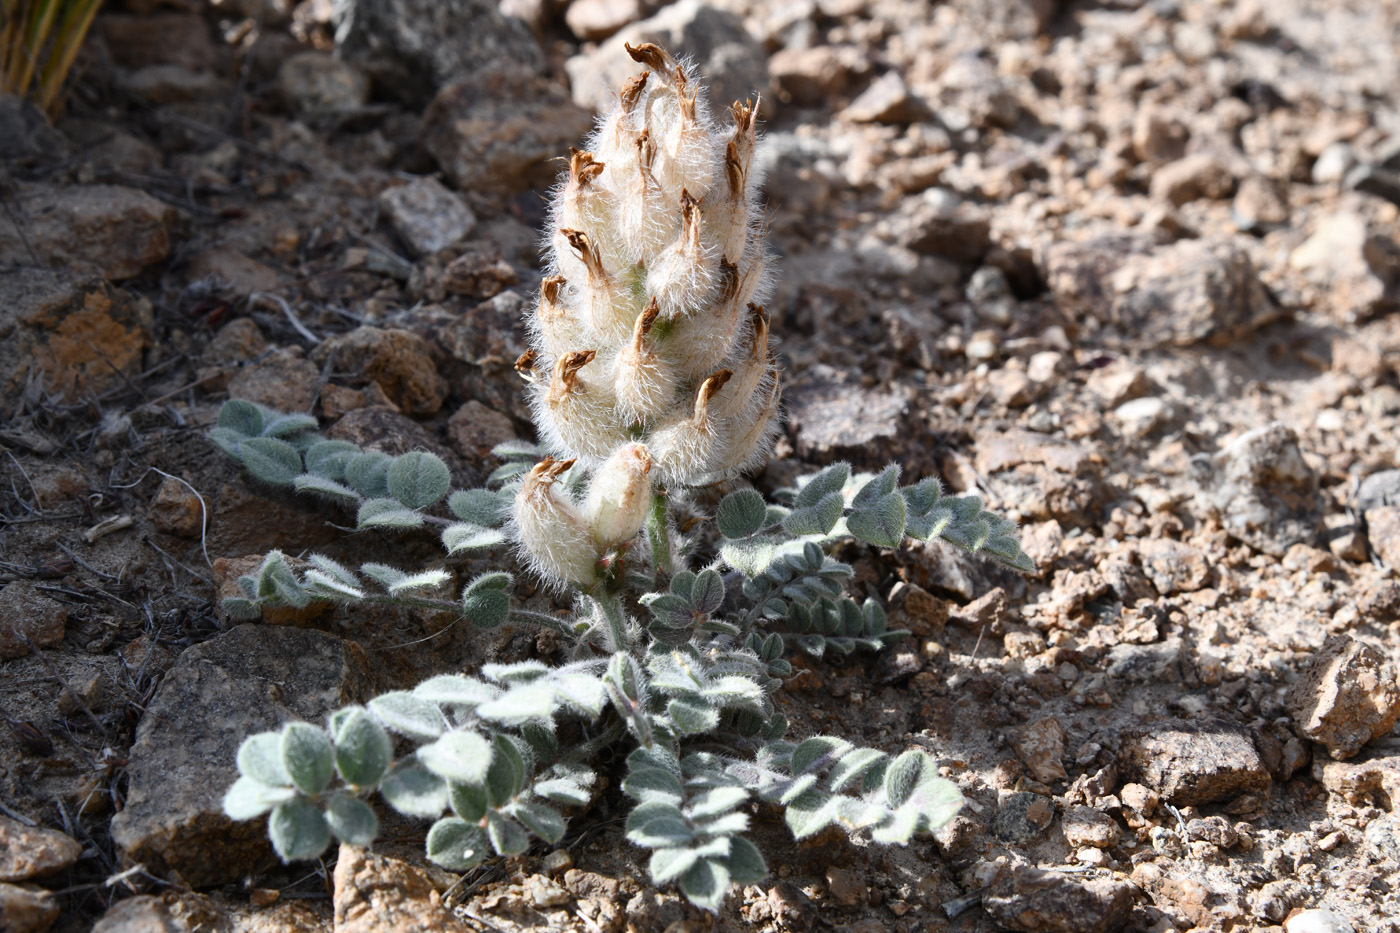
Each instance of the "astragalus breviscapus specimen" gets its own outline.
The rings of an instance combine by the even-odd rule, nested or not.
[[[799,480],[774,506],[751,488],[735,488],[700,522],[696,498],[686,532],[672,528],[667,513],[697,485],[730,479],[762,458],[775,430],[779,388],[762,301],[768,264],[754,189],[754,107],[736,103],[725,126],[711,122],[696,76],[653,45],[630,50],[645,70],[626,85],[586,151],[574,151],[552,215],[550,268],[531,318],[534,347],[516,365],[527,378],[542,443],[498,447],[505,462],[482,489],[452,490],[449,466],[425,451],[393,457],[318,435],[313,418],[277,414],[240,399],[225,404],[212,438],[262,481],[320,495],[355,509],[356,528],[399,532],[436,526],[449,561],[438,567],[402,569],[370,562],[353,569],[315,554],[301,570],[275,551],[223,606],[233,618],[258,618],[263,608],[326,601],[449,611],[477,626],[551,630],[558,649],[548,656],[447,674],[330,714],[326,729],[296,722],[244,742],[224,808],[236,820],[268,815],[273,846],[285,860],[317,857],[332,840],[367,845],[378,832],[372,793],[400,813],[435,821],[427,835],[427,856],[445,868],[466,872],[490,858],[523,854],[538,840],[554,845],[599,796],[598,766],[615,768],[614,783],[634,803],[623,828],[628,841],[645,849],[653,883],[675,883],[694,904],[717,910],[732,883],[755,883],[767,873],[763,857],[745,835],[754,816],[778,811],[798,839],[836,825],[875,842],[901,844],[950,820],[962,798],[923,750],[861,748],[835,735],[790,742],[772,699],[792,670],[786,651],[842,657],[904,639],[873,598],[858,603],[845,593],[853,569],[827,552],[850,537],[882,548],[934,537],[1029,571],[1010,522],[983,510],[977,496],[947,497],[934,479],[901,486],[898,466],[856,477],[843,462]],[[569,616],[513,606],[511,574],[494,570],[462,583],[453,555],[480,550],[501,557],[511,544],[542,580],[575,596]]]

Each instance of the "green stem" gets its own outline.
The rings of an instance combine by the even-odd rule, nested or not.
[[[605,592],[599,587],[589,594],[589,598],[594,602],[606,622],[608,642],[605,647],[608,654],[629,651],[624,610],[620,599],[617,595]]]
[[[647,534],[652,553],[657,588],[661,589],[666,579],[673,575],[672,558],[668,528],[667,497],[664,490],[659,490],[653,493],[647,520]]]

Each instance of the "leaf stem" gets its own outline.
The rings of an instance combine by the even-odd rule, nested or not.
[[[667,495],[664,489],[660,489],[653,493],[647,519],[647,534],[652,554],[657,589],[664,589],[665,581],[674,573],[668,526]]]

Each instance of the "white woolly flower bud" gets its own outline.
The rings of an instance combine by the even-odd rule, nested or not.
[[[561,462],[548,458],[535,466],[526,477],[515,499],[514,532],[524,558],[541,577],[556,585],[572,584],[590,586],[596,580],[599,552],[585,519],[567,493],[555,485],[559,477],[574,464],[572,460]]]
[[[777,375],[769,352],[767,324],[757,309],[768,296],[769,262],[757,194],[754,105],[737,103],[728,111],[734,125],[721,129],[712,118],[696,73],[653,44],[626,47],[646,70],[623,85],[617,103],[584,147],[571,151],[568,173],[555,197],[548,248],[551,262],[529,325],[533,352],[517,366],[528,381],[542,444],[557,455],[578,458],[582,467],[596,471],[623,445],[645,443],[653,461],[652,480],[661,485],[690,485],[731,475],[761,459],[775,432]]]
[[[642,529],[650,504],[652,485],[652,459],[646,445],[633,443],[618,448],[596,473],[589,490],[585,508],[595,541],[603,549],[618,546],[632,539]]]

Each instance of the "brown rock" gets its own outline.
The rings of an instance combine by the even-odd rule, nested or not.
[[[893,220],[897,242],[917,253],[941,256],[958,263],[973,264],[980,262],[987,254],[991,246],[990,216],[985,209],[961,200],[946,189],[930,188],[917,198],[908,199],[909,207]]]
[[[451,262],[444,271],[443,284],[448,293],[478,300],[484,300],[493,297],[519,281],[519,276],[513,266],[494,250],[486,249],[472,249],[462,254]]]
[[[184,537],[198,537],[204,530],[206,521],[205,508],[199,496],[183,483],[172,477],[165,477],[150,504],[150,515],[153,523],[159,531]]]
[[[1138,541],[1138,552],[1144,573],[1161,595],[1195,591],[1201,589],[1210,580],[1211,566],[1206,554],[1198,549],[1164,537]]]
[[[29,827],[7,817],[0,816],[0,882],[19,882],[49,874],[70,867],[82,853],[83,846],[60,831],[38,827]]]
[[[441,89],[424,115],[424,145],[458,189],[478,191],[492,198],[505,199],[520,191],[549,187],[559,173],[557,158],[586,134],[592,123],[588,113],[570,101],[563,90],[528,70],[504,61],[479,69],[462,80]]]
[[[1302,736],[1325,745],[1333,759],[1351,758],[1368,742],[1388,733],[1400,716],[1400,689],[1395,668],[1378,649],[1344,635],[1333,635],[1309,658],[1298,679],[1289,689],[1284,701]]]
[[[115,64],[128,69],[139,69],[154,65],[178,65],[193,71],[215,67],[219,57],[218,50],[210,36],[209,24],[196,12],[162,12],[140,15],[105,12],[97,24]]]
[[[60,914],[59,902],[53,893],[34,886],[0,883],[0,929],[8,933],[39,933],[50,928]]]
[[[994,884],[983,897],[983,907],[994,921],[1010,929],[1027,933],[1113,933],[1126,925],[1133,907],[1132,886],[1110,878],[1102,878],[1086,881],[1077,876],[1027,867],[1015,871]]]
[[[1394,241],[1373,230],[1362,215],[1348,211],[1322,217],[1311,237],[1290,253],[1289,264],[1319,290],[1319,296],[1338,318],[1350,322],[1362,320],[1395,302],[1400,281],[1400,262],[1396,262]]]
[[[1228,162],[1218,156],[1208,153],[1199,153],[1182,158],[1163,167],[1154,173],[1151,182],[1151,192],[1154,198],[1179,206],[1201,198],[1220,199],[1230,197],[1236,189],[1237,179]]]
[[[249,318],[238,318],[223,326],[214,336],[201,354],[200,362],[206,366],[228,366],[244,362],[257,356],[266,348],[267,342],[256,322]]]
[[[352,374],[362,381],[375,382],[393,403],[408,415],[432,415],[440,409],[447,395],[447,382],[439,375],[425,340],[412,332],[363,326],[347,334],[325,341],[315,349],[312,359],[321,366],[328,361],[338,373]]]
[[[890,609],[895,617],[896,627],[905,627],[918,637],[937,637],[942,633],[949,616],[950,605],[947,601],[934,596],[917,584],[901,582],[892,589],[888,600]]]
[[[377,202],[399,238],[414,256],[424,256],[452,246],[472,232],[476,225],[476,217],[463,200],[430,175],[413,179],[405,184],[387,188],[378,195]]]
[[[94,926],[91,933],[191,933],[190,926],[179,919],[161,898],[150,895],[140,895],[115,902]]]
[[[332,708],[363,700],[370,689],[370,665],[359,647],[323,633],[302,629],[244,624],[186,650],[166,674],[141,719],[129,757],[129,790],[125,808],[112,820],[112,837],[128,858],[158,873],[176,871],[192,887],[235,882],[268,866],[273,858],[264,820],[235,823],[223,814],[222,796],[236,775],[233,766],[239,744],[250,734],[277,727],[291,718],[320,722]]]
[[[867,886],[865,878],[857,871],[833,866],[827,869],[826,876],[828,891],[835,901],[844,907],[852,907],[867,901]]]
[[[18,190],[16,210],[20,229],[13,223],[0,224],[0,265],[33,265],[36,257],[44,266],[65,270],[77,277],[96,276],[115,281],[130,278],[149,266],[166,258],[170,250],[170,225],[174,218],[173,209],[140,190],[118,186],[98,185],[57,188],[46,185],[22,185]]]
[[[1190,133],[1188,126],[1174,115],[1167,114],[1157,107],[1145,106],[1138,110],[1133,124],[1132,141],[1134,151],[1139,159],[1159,165],[1175,161],[1183,156]]]
[[[272,493],[272,498],[259,495],[240,485],[226,484],[220,488],[210,507],[207,545],[210,552],[216,554],[260,554],[277,547],[286,547],[293,541],[297,546],[310,548],[324,545],[340,537],[340,533],[328,524],[329,515],[319,511],[303,497],[297,498],[285,493]]]
[[[1067,774],[1063,762],[1067,733],[1058,718],[1046,717],[1031,723],[1012,737],[1012,746],[1035,780],[1045,784],[1066,780]]]
[[[782,48],[775,52],[768,60],[769,70],[779,86],[799,106],[818,105],[845,92],[855,72],[868,68],[868,62],[855,47],[820,45],[806,48]]]
[[[1076,805],[1068,808],[1062,818],[1062,830],[1069,845],[1076,848],[1087,846],[1103,849],[1110,848],[1117,844],[1120,834],[1118,824],[1109,816],[1101,811],[1088,806]]]
[[[1400,506],[1387,505],[1368,509],[1364,513],[1366,523],[1367,537],[1371,547],[1385,564],[1390,567],[1400,567]]]
[[[304,51],[287,58],[279,68],[277,76],[278,91],[283,101],[294,114],[303,118],[332,118],[353,113],[365,105],[369,95],[370,85],[368,77],[351,64],[322,51]]]
[[[305,357],[301,347],[288,347],[275,350],[255,363],[242,368],[229,380],[228,393],[230,398],[244,398],[283,413],[308,412],[315,400],[320,379],[320,368]]]
[[[427,450],[449,461],[453,459],[453,453],[444,446],[423,426],[392,409],[381,407],[367,407],[348,412],[325,432],[328,439],[347,440],[365,449],[376,450],[395,456],[414,450]]]
[[[503,413],[490,409],[476,400],[471,400],[460,407],[448,420],[447,427],[449,440],[453,448],[467,461],[484,472],[489,472],[493,468],[491,451],[499,444],[516,438],[519,433],[511,419]]]
[[[1271,786],[1271,778],[1247,730],[1236,724],[1216,718],[1190,721],[1170,720],[1120,734],[1119,773],[1125,781],[1142,784],[1177,806],[1194,806],[1233,799],[1241,794],[1266,792]]]
[[[441,903],[439,892],[427,873],[402,861],[347,845],[341,845],[334,875],[334,897],[335,927],[337,933],[397,933],[404,930],[432,930],[444,933],[468,933],[476,928],[460,920]]]
[[[1389,755],[1374,753],[1354,762],[1342,762],[1319,756],[1314,757],[1312,765],[1312,776],[1330,793],[1353,805],[1357,805],[1377,794],[1394,800],[1400,793],[1400,755]]]
[[[1281,557],[1295,544],[1313,542],[1321,527],[1324,508],[1319,478],[1305,458],[1293,429],[1279,422],[1242,434],[1212,458],[1194,461],[1203,488],[1229,534],[1262,552]]]
[[[55,647],[62,642],[66,632],[67,612],[63,605],[44,595],[31,584],[24,582],[13,582],[0,589],[0,659],[22,658],[31,652],[30,645],[41,648]]]
[[[909,411],[908,401],[902,394],[872,390],[841,382],[833,371],[821,366],[812,368],[807,377],[794,384],[785,394],[789,429],[794,433],[798,457],[814,462],[843,458],[851,459],[858,467],[877,468],[892,459],[891,453],[909,436],[903,427]]]
[[[565,23],[576,38],[582,41],[598,41],[608,38],[627,25],[645,17],[649,4],[644,0],[572,0],[565,12]]]
[[[236,250],[225,247],[217,247],[198,254],[191,259],[186,276],[191,280],[213,280],[227,287],[229,296],[246,297],[256,292],[272,292],[283,284],[283,277],[278,271]],[[225,326],[224,330],[241,322],[254,323],[247,319],[238,319]]]
[[[857,123],[908,123],[918,119],[927,109],[910,92],[903,79],[897,71],[891,71],[876,79],[841,111],[840,115],[843,119]]]

